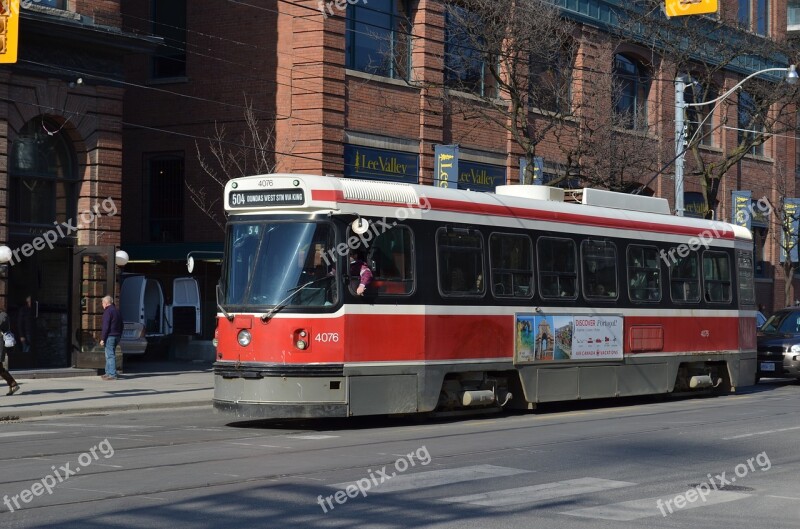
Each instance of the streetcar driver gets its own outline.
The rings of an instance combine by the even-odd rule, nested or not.
[[[349,257],[349,273],[351,281],[351,287],[354,287],[356,295],[363,296],[368,285],[372,282],[373,276],[372,271],[367,264],[362,253],[352,248]]]

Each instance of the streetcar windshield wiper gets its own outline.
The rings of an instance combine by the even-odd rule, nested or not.
[[[308,282],[300,286],[287,290],[291,293],[279,302],[265,314],[261,316],[261,320],[266,323],[276,313],[283,308],[288,305],[288,301],[300,292],[309,286],[324,280],[333,279],[334,276],[325,276]]]

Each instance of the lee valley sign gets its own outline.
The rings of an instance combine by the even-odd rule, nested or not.
[[[352,178],[366,178],[370,179],[400,181],[411,183],[418,183],[418,154],[365,147],[348,144],[344,146],[344,176]]]

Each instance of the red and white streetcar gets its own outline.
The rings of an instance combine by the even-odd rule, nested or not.
[[[543,186],[499,186],[494,193],[297,174],[271,174],[230,180],[225,189],[225,207],[229,214],[223,272],[218,293],[214,405],[218,409],[253,418],[340,417],[376,414],[402,414],[481,407],[531,408],[541,402],[708,390],[728,391],[754,382],[756,364],[752,240],[748,230],[727,223],[672,216],[666,200],[590,189],[574,194]],[[357,295],[358,276],[350,270],[350,252],[360,253],[374,276],[363,295]]]

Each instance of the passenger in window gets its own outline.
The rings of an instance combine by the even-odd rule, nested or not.
[[[372,282],[373,276],[372,270],[368,266],[362,253],[355,250],[351,250],[350,255],[350,265],[349,272],[352,284],[355,288],[356,294],[359,296],[363,296],[368,285]]]

